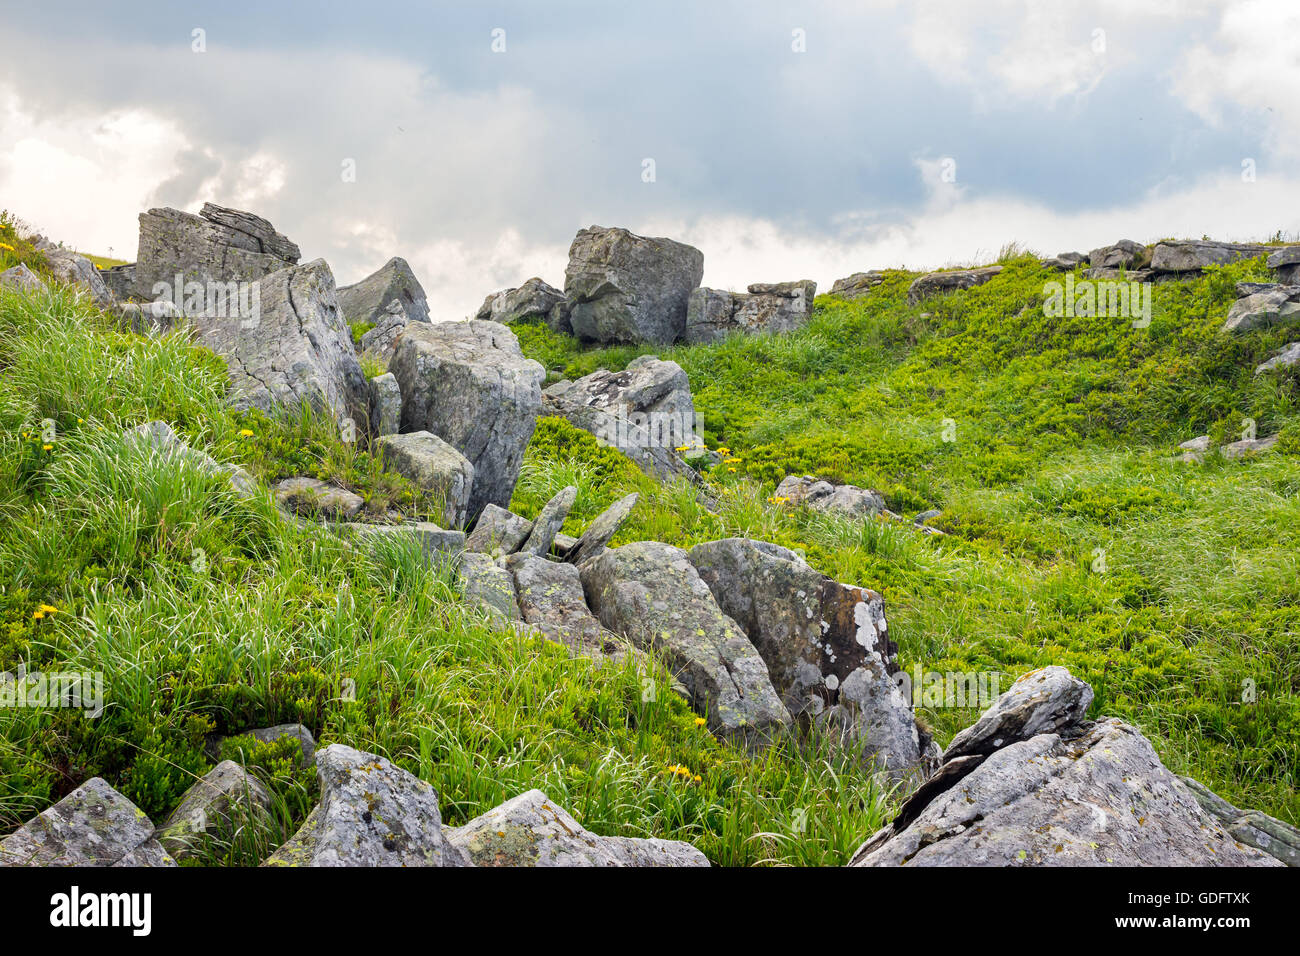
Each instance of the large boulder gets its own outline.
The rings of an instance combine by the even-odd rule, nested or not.
[[[339,309],[332,272],[322,259],[305,264],[277,271],[260,282],[259,314],[252,318],[189,314],[189,321],[200,343],[227,360],[235,403],[269,412],[276,406],[294,407],[304,404],[338,419],[350,417],[358,423],[369,420],[369,386],[356,357],[349,331]]]
[[[87,258],[72,251],[52,244],[40,238],[35,244],[43,256],[50,274],[56,280],[84,292],[99,309],[109,309],[116,301],[94,265]]]
[[[708,719],[708,725],[716,734],[755,744],[789,724],[791,717],[773,687],[766,664],[737,623],[725,614],[683,550],[658,542],[640,541],[609,549],[581,566],[581,576],[588,604],[605,627],[628,638],[639,649],[657,651],[686,690],[691,705]]]
[[[1112,718],[1090,723],[1082,718],[1092,697],[1091,688],[1056,666],[1022,676],[973,726],[954,739],[933,776],[906,800],[892,824],[873,835],[854,855],[852,866],[1268,866],[1278,861],[1235,839],[1201,804],[1185,784],[1163,766],[1148,740],[1135,728]]]
[[[908,305],[915,305],[931,297],[950,292],[969,289],[987,282],[1003,270],[1000,265],[974,269],[933,272],[919,277],[910,285],[908,293]]]
[[[1143,267],[1149,263],[1150,257],[1145,246],[1132,240],[1122,239],[1111,245],[1093,249],[1087,257],[1089,265],[1095,269],[1121,269],[1130,270]]]
[[[511,573],[497,564],[486,554],[468,550],[459,555],[457,570],[462,599],[469,605],[502,622],[514,622],[522,620],[514,583]]]
[[[802,327],[811,317],[817,284],[810,280],[770,284],[753,284],[748,287],[748,294],[735,294],[715,289],[697,288],[689,296],[684,337],[688,343],[714,342],[731,334],[783,333]]]
[[[476,867],[708,867],[708,859],[690,844],[676,841],[599,836],[587,830],[540,790],[531,790],[448,832],[448,842],[464,851]]]
[[[1196,273],[1208,266],[1227,264],[1245,258],[1250,258],[1275,252],[1277,247],[1258,244],[1241,244],[1207,241],[1165,241],[1157,244],[1153,251],[1150,264],[1152,270],[1165,273]]]
[[[475,466],[451,444],[427,430],[407,433],[383,435],[375,439],[374,445],[388,466],[424,490],[440,498],[443,503],[443,524],[456,529],[465,526],[470,516],[470,501],[476,474]]]
[[[640,237],[625,229],[594,226],[580,231],[571,244],[565,282],[565,294],[570,306],[569,320],[575,334],[582,339],[604,343],[649,343],[667,345],[682,337],[685,330],[687,302],[690,292],[699,285],[703,275],[703,254],[698,249],[669,239]]]
[[[699,544],[690,551],[690,559],[723,611],[741,626],[766,663],[772,682],[790,713],[830,731],[864,760],[890,771],[908,771],[920,763],[929,743],[928,736],[919,732],[909,702],[900,691],[895,645],[889,638],[882,597],[877,592],[839,583],[812,568],[793,552],[769,543],[739,537]]]
[[[529,278],[521,287],[502,290],[486,297],[475,318],[509,324],[520,321],[542,320],[555,331],[571,335],[573,329],[569,323],[569,307],[564,293],[537,277]]]
[[[1286,284],[1300,284],[1300,244],[1286,246],[1271,254],[1265,263],[1268,267],[1277,271],[1280,282]]]
[[[176,866],[175,862],[154,837],[154,826],[143,812],[98,776],[86,782],[55,804],[0,841],[0,866]]]
[[[426,430],[449,442],[474,465],[474,481],[468,504],[468,513],[473,518],[489,503],[508,506],[541,405],[541,384],[545,375],[542,365],[523,356],[517,338],[507,327],[495,322],[475,320],[411,325],[398,341],[389,369],[396,376],[403,396],[402,427],[404,431]]]
[[[338,288],[339,303],[348,324],[365,323],[379,325],[384,318],[392,313],[389,308],[395,303],[400,307],[400,312],[408,321],[429,323],[430,317],[426,294],[406,260],[395,256],[378,270],[355,284]]]
[[[472,866],[463,852],[450,844],[444,836],[437,793],[431,785],[377,755],[362,752],[338,743],[316,751],[316,765],[321,794],[320,803],[299,831],[263,865],[290,865],[346,867]]]
[[[141,214],[137,261],[131,271],[131,293],[136,298],[150,302],[170,293],[172,300],[177,301],[185,291],[176,287],[176,283],[202,283],[254,282],[272,273],[298,263],[301,255],[299,247],[281,234],[266,220],[250,213],[206,203],[198,215],[167,208],[156,208]]]
[[[156,837],[169,854],[178,861],[194,856],[201,849],[204,842],[212,837],[229,839],[237,830],[247,831],[255,829],[265,832],[269,829],[271,797],[263,784],[233,761],[227,760],[221,762],[191,787],[157,832]]]
[[[1279,285],[1238,299],[1230,307],[1223,329],[1227,332],[1242,333],[1274,325],[1294,325],[1300,322],[1300,286]]]
[[[854,299],[866,296],[885,280],[886,273],[876,270],[871,271],[855,273],[845,278],[839,279],[834,282],[830,290],[830,295],[837,295],[847,299]]]
[[[777,486],[774,497],[781,502],[797,507],[805,506],[815,510],[841,513],[853,516],[867,516],[883,512],[885,508],[884,499],[876,492],[849,484],[835,485],[828,481],[811,476],[789,475]]]

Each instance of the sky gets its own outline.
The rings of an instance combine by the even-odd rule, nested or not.
[[[536,275],[561,287],[568,247],[578,229],[597,224],[686,241],[705,253],[704,285],[740,291],[750,283],[812,278],[822,291],[850,272],[901,266],[917,269],[990,261],[1010,241],[1048,255],[1130,239],[1300,237],[1300,4],[1297,0],[852,0],[720,0],[459,2],[77,2],[0,0],[0,205],[73,249],[134,260],[140,212],[161,205],[196,211],[206,200],[259,213],[301,246],[304,260],[324,257],[341,285],[360,280],[396,254],[411,262],[436,318],[463,318],[490,293]]]

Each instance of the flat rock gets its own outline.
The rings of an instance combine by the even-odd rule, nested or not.
[[[1090,258],[1088,254],[1077,252],[1064,252],[1052,257],[1040,260],[1041,265],[1047,268],[1063,272],[1071,271],[1077,267],[1089,264]]]
[[[471,496],[476,474],[475,466],[450,443],[427,430],[383,435],[375,439],[374,446],[388,466],[424,490],[441,498],[443,503],[443,523],[454,528],[463,527],[469,519]]]
[[[1286,346],[1272,357],[1257,367],[1256,374],[1261,374],[1275,370],[1291,368],[1300,363],[1300,342],[1295,342]]]
[[[1290,867],[1300,867],[1300,830],[1258,811],[1243,811],[1228,802],[1196,780],[1185,776],[1180,778],[1204,809],[1218,820],[1235,840],[1264,852]]]
[[[1198,272],[1206,266],[1227,264],[1245,258],[1251,258],[1276,252],[1276,247],[1257,244],[1242,244],[1208,241],[1165,241],[1157,244],[1153,250],[1150,266],[1156,272],[1177,273]]]
[[[1278,434],[1264,438],[1252,439],[1244,439],[1221,446],[1219,450],[1220,455],[1226,459],[1238,459],[1268,452],[1274,448],[1279,439]]]
[[[424,557],[431,565],[440,566],[464,550],[466,536],[462,531],[443,528],[431,522],[417,522],[402,524],[384,525],[355,522],[335,522],[326,526],[333,532],[373,543],[387,539],[406,538],[418,544]]]
[[[933,296],[950,292],[969,289],[987,282],[1002,271],[1002,267],[997,265],[975,269],[934,272],[924,275],[913,281],[908,292],[908,305],[915,305]]]
[[[1011,743],[1061,731],[1082,722],[1093,699],[1093,689],[1062,666],[1050,666],[1024,674],[972,725],[957,734],[944,752],[944,762],[966,755],[985,755]]]
[[[602,553],[629,516],[639,500],[639,493],[634,492],[617,501],[595,518],[567,552],[565,560],[575,564],[579,564]]]
[[[274,495],[278,504],[290,512],[303,515],[315,515],[338,520],[350,519],[360,511],[364,504],[364,498],[345,489],[314,478],[304,477],[292,477],[280,481],[274,490]]]

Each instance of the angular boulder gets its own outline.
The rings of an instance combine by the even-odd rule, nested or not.
[[[389,370],[396,376],[403,396],[402,426],[405,431],[427,430],[450,443],[474,465],[474,481],[468,504],[468,513],[473,518],[489,503],[508,506],[541,405],[541,383],[545,375],[541,364],[525,358],[512,331],[497,322],[473,321],[411,325],[399,339]]]
[[[173,858],[180,861],[195,855],[207,837],[229,838],[237,829],[244,830],[251,828],[266,830],[269,826],[270,795],[261,783],[233,761],[227,760],[221,762],[191,787],[155,834],[158,841]]]
[[[126,430],[124,436],[127,442],[139,448],[147,449],[151,453],[183,460],[200,470],[213,474],[227,477],[232,488],[241,495],[248,496],[256,493],[257,485],[253,478],[240,465],[220,464],[204,452],[192,448],[176,434],[168,423],[161,421],[151,421]]]
[[[885,280],[886,273],[876,270],[855,273],[845,278],[837,280],[831,285],[830,294],[840,296],[846,299],[856,299],[867,295]]]
[[[339,304],[348,324],[369,323],[378,326],[385,317],[392,314],[390,308],[395,302],[400,308],[400,313],[410,322],[430,323],[430,315],[425,292],[405,259],[395,256],[377,271],[356,283],[338,289]]]
[[[1090,261],[1090,255],[1078,252],[1062,252],[1053,257],[1040,260],[1041,264],[1046,268],[1062,272],[1068,272],[1082,265],[1088,265]]]
[[[785,333],[801,327],[811,318],[817,283],[809,280],[771,284],[753,284],[748,287],[748,295],[703,288],[695,289],[689,296],[684,340],[689,343],[705,343],[720,340],[730,334]]]
[[[550,553],[556,535],[560,530],[576,500],[577,494],[577,486],[567,486],[551,498],[534,520],[528,537],[519,549],[520,553],[544,556]]]
[[[1118,269],[1130,270],[1143,267],[1149,263],[1150,259],[1147,249],[1143,244],[1127,239],[1123,239],[1111,245],[1093,249],[1087,258],[1091,268]]]
[[[465,852],[474,865],[480,867],[708,867],[708,859],[690,844],[676,841],[599,836],[587,830],[540,790],[531,790],[448,832],[448,842]]]
[[[84,292],[99,309],[109,309],[116,301],[94,265],[87,258],[72,251],[54,245],[44,240],[36,242],[36,247],[43,255],[50,274],[55,280]]]
[[[1300,244],[1284,247],[1270,255],[1266,262],[1268,267],[1277,271],[1280,282],[1286,284],[1300,284]]]
[[[629,516],[639,499],[639,493],[634,492],[617,501],[594,519],[565,555],[565,561],[575,564],[579,564],[602,553]]]
[[[1291,325],[1300,324],[1300,286],[1278,286],[1268,290],[1248,295],[1235,301],[1230,308],[1223,328],[1224,332],[1241,333],[1276,325]]]
[[[521,287],[502,290],[486,297],[475,318],[509,324],[521,321],[542,320],[555,331],[571,335],[572,330],[569,320],[569,310],[564,293],[537,277],[529,278]]]
[[[773,687],[766,664],[737,624],[723,612],[684,551],[658,542],[642,541],[607,550],[580,568],[588,605],[605,627],[629,639],[639,649],[658,652],[685,689],[693,707],[707,718],[711,731],[755,745],[790,723],[791,717]]]
[[[503,508],[489,503],[480,513],[466,542],[467,550],[484,553],[494,557],[514,553],[527,540],[532,528],[532,522]]]
[[[375,325],[361,335],[359,342],[362,352],[385,361],[390,360],[398,337],[404,332],[410,320],[400,301],[391,301],[377,318]]]
[[[1259,811],[1244,811],[1231,804],[1191,777],[1180,777],[1204,810],[1216,818],[1234,839],[1264,852],[1290,867],[1300,867],[1300,830]]]
[[[584,340],[606,343],[637,343],[670,344],[681,338],[685,330],[687,300],[692,290],[699,286],[703,273],[703,253],[693,247],[669,239],[640,237],[625,229],[594,226],[580,231],[571,244],[564,291],[570,307],[569,320],[575,334]]]
[[[513,622],[522,620],[513,578],[509,571],[499,566],[486,554],[468,550],[459,556],[458,575],[462,597],[465,602],[490,616],[506,622]]]
[[[392,373],[386,372],[370,379],[370,402],[371,412],[370,425],[372,438],[394,434],[400,430],[401,408],[401,390],[396,378]]]
[[[0,273],[0,287],[27,292],[32,292],[46,288],[44,282],[25,265],[21,263]]]
[[[1286,346],[1276,354],[1256,368],[1256,375],[1276,370],[1292,368],[1300,364],[1300,342],[1295,342]]]
[[[510,556],[505,561],[506,570],[513,576],[514,586],[523,620],[545,638],[567,646],[573,653],[595,658],[620,657],[628,651],[626,643],[601,625],[587,606],[580,574],[576,566],[549,560],[541,556],[521,552]]]
[[[944,752],[944,762],[968,755],[985,756],[1010,743],[1029,739],[1040,734],[1060,732],[1083,721],[1093,698],[1092,687],[1060,666],[1050,666],[1024,674],[972,725],[957,734]]]
[[[443,499],[443,524],[453,528],[464,527],[470,516],[470,504],[476,469],[470,461],[448,442],[427,430],[406,433],[383,435],[375,439],[374,446],[387,465],[422,489]]]
[[[913,306],[931,297],[950,292],[969,289],[987,282],[1002,271],[1002,266],[995,265],[976,269],[933,272],[919,277],[910,285],[907,298],[908,304]]]

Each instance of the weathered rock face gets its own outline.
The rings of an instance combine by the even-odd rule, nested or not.
[[[567,646],[573,653],[595,658],[621,658],[627,651],[627,643],[602,626],[586,605],[580,573],[576,566],[521,552],[510,556],[504,562],[513,579],[519,607],[524,621],[547,639]]]
[[[513,622],[522,620],[512,575],[505,569],[499,566],[486,554],[468,550],[460,555],[458,562],[458,574],[463,600],[468,604],[504,622]]]
[[[496,322],[474,321],[411,325],[399,340],[389,369],[397,378],[403,397],[402,426],[405,431],[427,430],[449,442],[474,465],[474,480],[467,511],[472,518],[489,503],[507,506],[520,471],[524,450],[532,435],[541,405],[541,384],[545,374],[539,363],[524,358],[513,332]]]
[[[1216,818],[1236,841],[1260,850],[1290,867],[1300,867],[1300,830],[1258,811],[1242,811],[1214,793],[1198,781],[1188,777],[1180,777],[1204,810]]]
[[[772,284],[753,284],[748,287],[748,295],[703,288],[695,289],[689,297],[684,338],[688,343],[715,342],[729,334],[783,333],[802,327],[811,318],[817,283],[810,280]]]
[[[140,229],[137,261],[134,265],[132,294],[141,300],[152,301],[160,297],[159,284],[170,289],[174,301],[181,291],[175,289],[176,277],[181,276],[183,282],[253,282],[281,269],[297,264],[301,254],[298,247],[281,234],[266,220],[253,214],[206,203],[198,216],[168,208],[155,208],[139,215]]]
[[[257,491],[257,484],[244,469],[236,465],[224,465],[217,462],[205,453],[191,447],[175,433],[168,423],[160,421],[153,421],[128,429],[124,434],[128,442],[148,448],[154,453],[184,460],[199,469],[213,474],[227,476],[233,489],[242,495],[251,495]]]
[[[631,513],[639,499],[639,493],[633,493],[616,502],[594,519],[566,555],[565,560],[575,564],[579,564],[602,553]]]
[[[400,430],[401,408],[401,390],[396,378],[392,373],[385,372],[370,379],[371,435],[376,437],[394,434]]]
[[[755,743],[790,723],[791,718],[772,685],[766,665],[738,625],[721,611],[708,586],[697,573],[685,551],[661,543],[642,541],[607,550],[581,567],[581,576],[588,604],[605,627],[630,639],[637,648],[658,651],[685,688],[693,707],[707,718],[711,729],[718,734]]]
[[[362,322],[380,325],[385,318],[400,313],[409,321],[428,323],[430,318],[426,295],[406,260],[395,256],[376,272],[354,284],[339,288],[338,295],[340,307],[348,325]],[[390,308],[395,304],[400,307],[397,311]]]
[[[270,795],[262,784],[233,761],[226,760],[221,762],[189,789],[180,802],[157,832],[157,839],[171,856],[179,861],[194,855],[208,836],[229,837],[237,828],[266,827],[269,823]]]
[[[41,251],[51,275],[58,281],[80,290],[89,296],[92,302],[101,309],[108,309],[115,303],[115,299],[95,267],[87,258],[69,250],[58,247],[45,240],[38,240],[35,244],[37,249]]]
[[[0,841],[0,866],[176,866],[175,862],[153,837],[154,826],[143,812],[99,777],[87,781],[67,796]]]
[[[919,733],[909,704],[892,675],[898,671],[895,645],[889,640],[882,596],[872,591],[841,584],[807,566],[794,552],[765,542],[734,538],[696,545],[689,557],[723,611],[741,626],[768,666],[771,679],[789,712],[838,733],[844,746],[851,747],[865,759],[894,772],[918,765],[929,741]]]
[[[915,305],[933,296],[959,290],[965,290],[985,283],[1001,272],[1002,266],[992,266],[977,269],[936,272],[921,276],[912,283],[908,292],[908,305]]]
[[[401,303],[395,299],[389,303],[377,318],[374,327],[363,333],[360,339],[360,347],[364,353],[375,356],[386,361],[390,359],[398,338],[405,330],[410,321]]]
[[[970,728],[953,741],[935,774],[905,802],[894,822],[870,838],[855,854],[852,866],[1056,866],[1103,865],[1152,866],[1275,866],[1277,861],[1235,840],[1199,803],[1187,786],[1163,766],[1149,743],[1136,729],[1112,718],[1089,724],[1082,718],[1092,697],[1091,689],[1058,666],[1024,675]]]
[[[346,520],[356,515],[364,505],[364,499],[354,493],[321,480],[307,477],[294,477],[282,480],[275,488],[274,494],[278,504],[287,511],[303,515],[317,515],[331,519]]]
[[[1222,265],[1242,259],[1274,253],[1277,247],[1254,244],[1240,244],[1205,241],[1168,241],[1158,243],[1153,250],[1150,266],[1154,271],[1172,273],[1197,272],[1209,265]]]
[[[496,556],[515,553],[528,537],[532,528],[532,522],[503,508],[489,503],[481,512],[466,542],[468,550]]]
[[[356,357],[349,331],[338,308],[332,272],[322,259],[276,272],[260,282],[260,309],[256,319],[190,314],[189,320],[201,343],[227,360],[236,404],[269,412],[275,405],[296,406],[303,403],[340,419],[346,416],[363,423],[368,420],[368,385]]]
[[[1300,286],[1284,286],[1280,285],[1266,291],[1258,292],[1238,299],[1230,308],[1223,330],[1227,332],[1242,333],[1274,325],[1289,325],[1300,324]]]
[[[375,440],[374,445],[390,467],[423,489],[440,497],[443,502],[443,524],[458,529],[466,524],[470,515],[470,502],[476,471],[470,461],[448,442],[427,430],[400,434],[383,435]]]
[[[519,321],[542,320],[555,331],[572,335],[572,328],[569,322],[569,309],[564,293],[538,278],[529,278],[521,287],[507,289],[488,295],[475,317],[507,324]]]
[[[580,231],[571,245],[564,290],[570,306],[569,320],[575,334],[586,340],[607,343],[638,343],[671,344],[685,333],[687,299],[703,276],[703,254],[693,247],[667,239],[640,237],[625,229],[594,226]]]
[[[845,278],[834,281],[830,291],[830,295],[838,295],[847,299],[854,299],[868,295],[873,289],[884,281],[885,273],[877,270],[872,270],[865,272],[855,273]]]
[[[805,506],[817,510],[865,516],[885,511],[885,502],[877,492],[851,485],[833,485],[829,482],[810,476],[791,476],[786,477],[777,487],[774,496],[793,506]]]
[[[539,790],[531,790],[448,832],[448,842],[464,851],[476,867],[570,867],[709,866],[707,858],[688,843],[655,839],[639,839],[620,837],[601,837],[587,830]]]
[[[437,793],[432,786],[380,757],[335,743],[316,752],[316,763],[322,801],[299,832],[263,865],[352,866],[471,866],[467,857],[444,838]]]
[[[572,382],[557,383],[544,391],[546,413],[562,416],[570,422],[623,452],[648,474],[665,481],[680,477],[694,482],[698,477],[675,450],[702,444],[687,375],[677,363],[642,355],[618,373],[602,369]]]
[[[21,291],[31,292],[44,288],[44,284],[37,275],[30,270],[26,265],[20,264],[0,273],[0,286]]]
[[[1279,281],[1285,284],[1300,284],[1300,245],[1291,245],[1282,248],[1270,255],[1265,264],[1270,268],[1277,270]]]
[[[1144,245],[1133,240],[1123,239],[1111,245],[1093,249],[1087,258],[1091,268],[1130,269],[1140,268],[1148,264],[1150,257]]]
[[[529,535],[519,550],[524,553],[542,556],[549,554],[555,539],[576,500],[577,490],[576,486],[567,486],[554,496],[546,504],[533,522]]]

